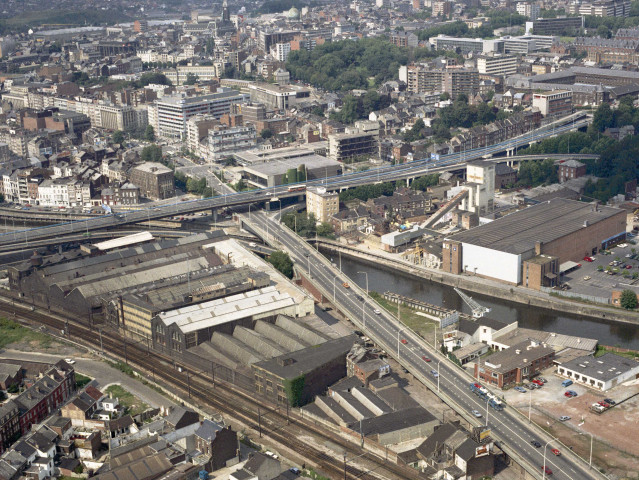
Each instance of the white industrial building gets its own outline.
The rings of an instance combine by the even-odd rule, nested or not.
[[[607,353],[598,358],[590,355],[577,358],[564,364],[558,365],[557,372],[560,376],[568,378],[577,384],[581,384],[602,391],[606,391],[626,381],[639,378],[639,363],[630,359],[611,353]]]

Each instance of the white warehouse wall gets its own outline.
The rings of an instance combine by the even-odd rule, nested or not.
[[[463,257],[462,268],[468,272],[483,276],[489,277],[516,284],[521,283],[521,259],[520,255],[506,253],[487,248],[465,243],[463,243],[462,251]]]

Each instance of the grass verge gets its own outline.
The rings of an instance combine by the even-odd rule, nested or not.
[[[143,412],[149,408],[149,406],[134,395],[119,385],[110,385],[104,392],[118,398],[120,404],[125,408],[126,412],[134,416]]]
[[[428,318],[418,314],[417,311],[405,305],[400,306],[401,318],[401,322],[418,334],[432,342],[432,337],[435,331],[436,322]],[[385,300],[383,296],[377,292],[371,291],[369,294],[379,305],[393,315],[397,317],[398,309],[397,305],[387,300]]]
[[[49,348],[53,342],[51,337],[40,332],[32,330],[12,320],[4,318],[0,318],[0,348],[5,348],[11,344],[21,342],[25,343],[38,344],[39,347],[45,349]]]

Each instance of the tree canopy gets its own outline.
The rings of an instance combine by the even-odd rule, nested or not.
[[[268,261],[279,271],[288,278],[293,278],[293,263],[288,253],[281,251],[275,251],[268,257]]]
[[[356,89],[368,89],[374,86],[378,86],[386,81],[398,78],[399,67],[424,57],[435,57],[438,53],[421,48],[411,50],[395,46],[382,37],[360,39],[356,41],[348,40],[326,43],[310,51],[304,49],[290,52],[286,65],[291,77],[327,90],[338,91],[346,91]]]
[[[155,144],[143,147],[140,157],[145,162],[161,162],[162,158],[162,148]]]
[[[607,128],[633,125],[635,129],[639,128],[639,110],[632,105],[631,99],[623,99],[616,110],[611,110],[609,105],[603,104],[597,108],[593,117],[593,122],[586,133],[580,131],[567,133],[546,139],[526,149],[525,152],[530,154],[567,153],[598,154],[600,157],[596,160],[585,159],[581,161],[586,164],[588,174],[601,178],[595,182],[589,180],[585,185],[584,196],[606,202],[613,196],[624,193],[626,182],[633,180],[639,175],[639,135],[627,136],[621,142],[600,134]]]
[[[355,97],[351,95],[345,95],[342,106],[339,112],[331,112],[330,118],[347,124],[352,123],[357,120],[367,118],[371,112],[387,108],[390,104],[390,97],[385,95],[380,95],[374,90],[369,90],[366,94],[360,97]]]
[[[620,304],[622,308],[629,310],[636,309],[638,302],[636,293],[629,289],[627,289],[622,291],[620,299]]]

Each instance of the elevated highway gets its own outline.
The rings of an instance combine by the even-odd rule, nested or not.
[[[206,199],[176,202],[142,210],[130,211],[41,227],[19,231],[17,240],[15,232],[0,234],[0,245],[12,244],[18,241],[39,240],[72,233],[110,228],[128,224],[154,220],[169,216],[182,215],[205,210],[216,210],[220,208],[263,202],[267,203],[290,197],[298,197],[304,193],[295,190],[295,186],[286,185],[245,192],[229,193]],[[415,178],[428,173],[436,173],[464,167],[468,161],[480,159],[496,161],[488,158],[496,154],[509,151],[566,132],[586,126],[590,121],[585,114],[576,114],[528,133],[497,144],[472,150],[443,155],[436,159],[425,159],[399,165],[385,167],[305,182],[306,186],[324,186],[330,190],[343,190],[353,187],[369,184]],[[25,212],[20,209],[15,212]]]
[[[511,407],[507,407],[501,411],[489,409],[486,400],[482,400],[471,392],[469,386],[473,378],[442,355],[434,341],[425,340],[382,309],[377,310],[377,304],[354,282],[336,268],[322,255],[301,238],[268,215],[259,212],[250,217],[243,215],[242,222],[272,246],[287,251],[296,264],[299,273],[307,277],[310,282],[361,330],[419,380],[475,427],[489,427],[492,437],[508,455],[525,468],[532,478],[542,478],[542,465],[546,465],[553,471],[553,478],[564,480],[599,480],[607,478],[595,469],[591,469],[586,461],[576,455]],[[549,451],[553,448],[560,448],[563,454],[557,457]],[[471,414],[471,410],[477,410],[483,414],[480,420]],[[536,440],[547,447],[537,448],[530,443]],[[351,288],[344,288],[343,283],[348,283]]]

